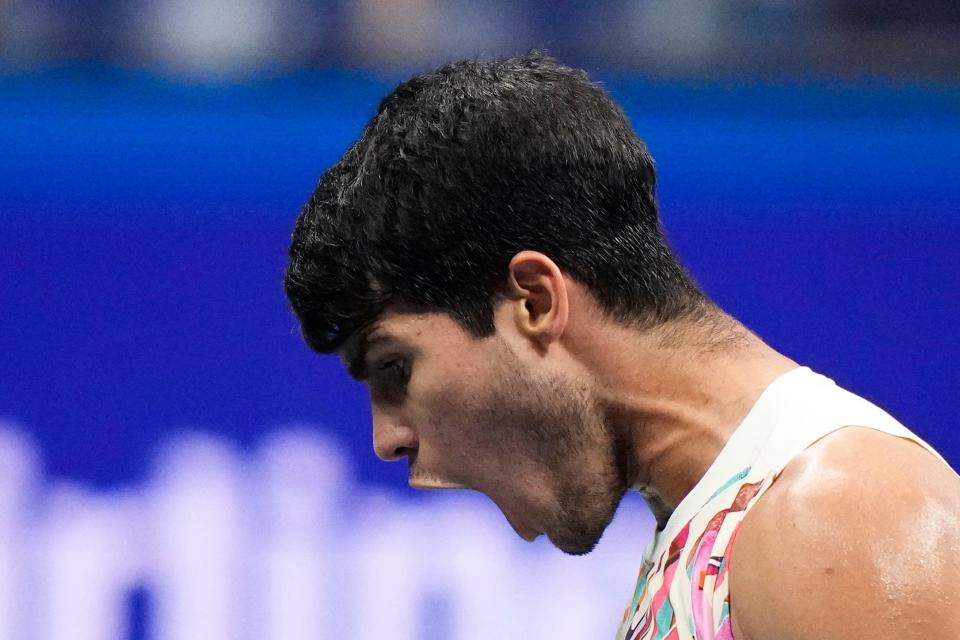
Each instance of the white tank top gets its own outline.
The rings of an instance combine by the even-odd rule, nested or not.
[[[679,504],[662,531],[658,531],[646,549],[634,594],[625,612],[616,640],[733,640],[727,574],[729,554],[743,517],[775,480],[791,459],[822,437],[845,426],[868,427],[914,441],[948,464],[932,447],[877,406],[837,386],[833,381],[802,366],[780,376],[764,391],[697,484]]]

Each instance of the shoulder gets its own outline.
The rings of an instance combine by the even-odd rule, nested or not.
[[[732,550],[729,579],[732,617],[738,640],[866,638],[881,640],[896,638],[960,637],[960,584],[955,566],[960,554],[960,476],[914,442],[871,429],[850,426],[824,437],[790,462],[780,476],[745,517]]]

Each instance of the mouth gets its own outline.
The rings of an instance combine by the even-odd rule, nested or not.
[[[456,489],[466,489],[466,486],[437,479],[416,479],[412,478],[408,480],[408,484],[411,488],[419,490],[433,490]]]
[[[408,477],[408,484],[411,488],[421,490],[463,489],[467,488],[466,486],[458,483],[449,481],[437,476],[428,473],[414,472],[412,470]]]

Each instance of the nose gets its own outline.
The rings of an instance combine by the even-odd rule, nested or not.
[[[384,461],[394,461],[410,455],[416,452],[418,445],[418,439],[414,430],[404,425],[403,421],[394,416],[373,406],[373,444],[376,455]]]

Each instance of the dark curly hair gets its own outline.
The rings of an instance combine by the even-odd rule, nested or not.
[[[509,259],[528,248],[548,255],[569,277],[586,286],[609,316],[625,323],[646,327],[703,310],[708,302],[667,246],[656,209],[654,161],[620,109],[583,71],[564,66],[540,51],[491,62],[461,61],[409,79],[384,98],[362,135],[325,174],[295,223],[284,287],[310,347],[321,352],[333,352],[351,335],[370,326],[385,309],[446,312],[479,338],[494,333],[493,308],[507,281]]]

